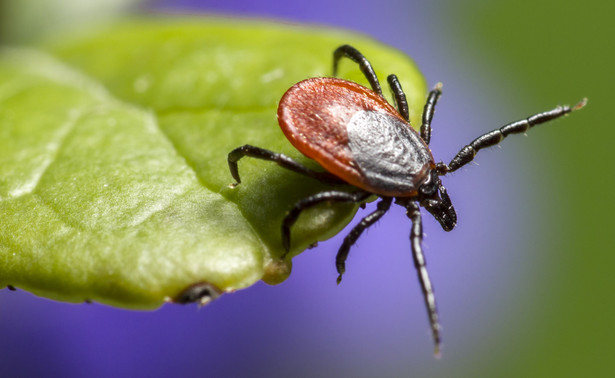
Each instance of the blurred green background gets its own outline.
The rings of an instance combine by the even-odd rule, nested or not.
[[[487,81],[484,97],[505,105],[498,109],[498,120],[513,120],[529,112],[552,108],[558,102],[572,104],[584,96],[589,99],[588,107],[559,123],[562,129],[536,133],[515,143],[523,144],[529,156],[523,156],[523,185],[533,197],[517,206],[532,206],[538,221],[527,219],[537,229],[533,235],[517,234],[515,229],[506,231],[537,246],[536,265],[525,265],[526,271],[511,271],[522,280],[531,276],[521,303],[531,308],[522,323],[525,327],[500,333],[512,338],[491,340],[492,349],[465,361],[447,359],[447,348],[442,361],[428,361],[411,372],[417,376],[546,377],[614,376],[615,368],[615,256],[614,251],[615,201],[611,195],[615,182],[615,168],[612,163],[615,129],[613,125],[615,76],[613,72],[615,25],[615,4],[603,0],[575,1],[472,1],[432,1],[429,15],[412,13],[412,6],[396,1],[377,3],[384,8],[390,5],[409,9],[407,23],[420,22],[448,33],[433,50],[449,50],[468,74]],[[477,97],[469,113],[482,113],[485,104]],[[423,68],[430,63],[427,57],[418,57],[419,65]],[[347,7],[358,6],[356,2],[344,2]],[[468,348],[474,346],[475,340],[467,339]],[[459,114],[459,125],[463,125],[464,114]],[[397,375],[402,376],[409,372],[399,370]],[[576,127],[565,127],[572,121]]]
[[[467,36],[486,52],[486,61],[478,62],[507,82],[516,82],[517,92],[511,94],[511,101],[548,107],[550,99],[557,97],[571,101],[580,96],[589,97],[589,107],[573,116],[578,118],[576,132],[543,133],[527,140],[530,144],[542,146],[536,158],[545,175],[544,179],[537,177],[526,184],[539,186],[548,195],[541,197],[545,208],[555,210],[544,217],[541,233],[551,246],[542,258],[549,262],[549,269],[532,295],[537,297],[531,321],[532,336],[496,360],[485,361],[485,376],[612,376],[615,371],[615,232],[615,201],[612,194],[615,184],[615,167],[612,163],[613,142],[615,138],[613,95],[615,84],[614,64],[615,2],[594,1],[506,1],[461,3],[457,4],[460,22],[467,28]]]

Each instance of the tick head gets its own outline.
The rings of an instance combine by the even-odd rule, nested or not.
[[[457,218],[455,210],[444,186],[443,186],[436,170],[432,170],[429,179],[419,187],[419,199],[420,203],[440,224],[445,231],[450,231],[456,226]]]
[[[429,199],[434,198],[434,199],[438,198],[438,189],[440,185],[441,187],[441,182],[436,171],[435,170],[431,170],[428,175],[427,180],[420,185],[418,189],[418,194],[420,199]]]

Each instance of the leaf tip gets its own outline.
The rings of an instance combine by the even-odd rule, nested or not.
[[[292,268],[292,263],[290,259],[274,259],[265,265],[263,274],[262,281],[270,285],[276,285],[282,282],[287,279],[291,272]]]

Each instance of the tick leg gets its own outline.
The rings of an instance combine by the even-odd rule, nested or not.
[[[357,224],[345,238],[336,256],[336,266],[338,273],[337,283],[339,284],[345,271],[345,262],[348,256],[351,247],[357,240],[365,229],[369,227],[379,220],[388,210],[390,207],[392,199],[391,197],[384,197],[378,204],[376,210],[365,217]]]
[[[372,90],[382,96],[382,90],[378,78],[369,61],[355,48],[349,45],[342,45],[335,50],[333,56],[333,76],[337,76],[338,65],[339,61],[342,57],[346,57],[358,64],[362,72],[369,82],[372,88]]]
[[[532,127],[563,116],[573,111],[580,109],[585,106],[587,99],[583,99],[573,107],[567,106],[558,106],[554,109],[533,115],[525,119],[507,124],[500,128],[481,135],[469,144],[462,148],[446,167],[443,163],[439,163],[437,168],[440,174],[455,171],[473,160],[478,151],[484,148],[497,144],[510,134],[516,134],[525,132]]]
[[[397,77],[393,73],[386,78],[390,87],[395,101],[395,105],[397,106],[399,112],[405,120],[409,122],[409,110],[407,100],[405,94]]]
[[[412,220],[412,227],[410,237],[414,264],[417,270],[427,310],[428,316],[435,345],[435,354],[439,355],[441,343],[440,325],[439,323],[435,297],[431,281],[426,266],[425,258],[422,249],[422,241],[423,237],[422,224],[422,218],[420,213],[419,206],[416,202],[412,201],[404,202],[402,204],[407,210],[407,216]]]
[[[228,164],[232,176],[237,182],[233,185],[238,185],[241,181],[238,170],[237,162],[245,156],[251,157],[264,160],[273,161],[282,167],[290,170],[316,179],[329,184],[342,184],[345,182],[328,172],[319,172],[310,169],[290,158],[285,155],[250,145],[245,145],[235,149],[228,154]]]
[[[296,203],[283,220],[282,225],[282,243],[285,251],[281,259],[284,259],[290,250],[290,229],[294,224],[303,210],[314,206],[324,202],[346,202],[355,203],[362,202],[368,198],[371,194],[366,192],[359,191],[355,192],[328,191],[319,193],[304,199]]]
[[[420,130],[420,135],[424,142],[428,145],[430,144],[431,134],[431,123],[434,115],[435,109],[436,104],[438,100],[442,93],[442,83],[437,83],[433,90],[429,94],[425,105],[423,110],[422,119],[422,124]]]

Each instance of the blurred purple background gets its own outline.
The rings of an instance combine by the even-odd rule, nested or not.
[[[368,231],[352,250],[343,284],[335,285],[334,257],[345,232],[294,259],[293,275],[280,286],[258,285],[224,297],[202,309],[170,305],[153,312],[133,312],[97,305],[71,305],[38,298],[22,291],[0,290],[0,376],[149,376],[269,376],[449,376],[464,365],[466,374],[479,372],[481,361],[507,350],[532,314],[522,295],[533,284],[543,266],[533,256],[539,236],[529,216],[538,206],[528,201],[532,189],[525,183],[541,167],[531,167],[531,153],[523,149],[523,137],[508,141],[503,148],[481,153],[478,162],[443,180],[458,211],[458,228],[448,234],[424,211],[426,258],[436,292],[444,335],[443,360],[432,358],[433,345],[408,242],[410,224],[401,208],[396,206],[380,223]],[[418,64],[431,87],[438,81],[444,82],[444,93],[435,116],[432,146],[436,159],[448,161],[465,144],[481,133],[541,109],[525,108],[509,103],[505,89],[512,86],[481,62],[481,52],[463,39],[462,26],[447,10],[447,2],[389,1],[323,1],[295,2],[226,0],[222,1],[158,1],[152,9],[189,12],[198,11],[328,25],[359,31],[408,53]],[[357,220],[368,212],[371,207],[358,213]]]

